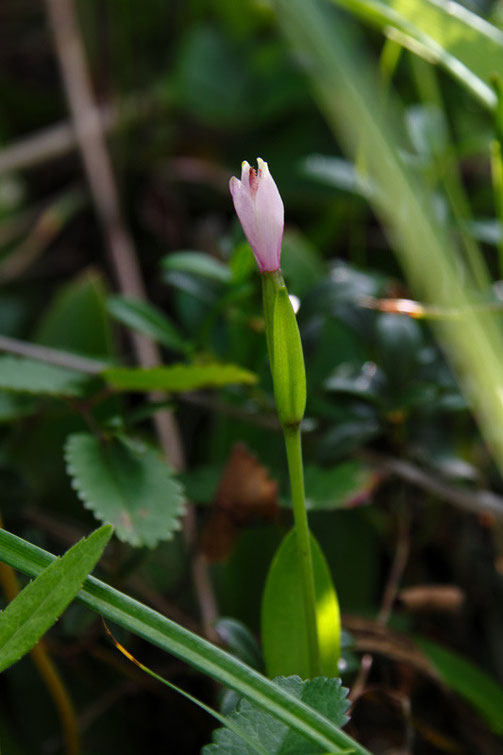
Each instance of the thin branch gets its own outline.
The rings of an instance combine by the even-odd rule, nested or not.
[[[77,149],[79,145],[72,121],[63,121],[45,129],[40,130],[6,146],[0,152],[0,175],[14,172],[51,161]],[[134,96],[129,98],[119,106],[109,103],[95,108],[94,119],[99,120],[102,130],[106,133],[116,128],[119,124],[123,124],[144,116],[152,110],[152,98],[148,96]]]
[[[355,650],[367,653],[374,653],[383,655],[401,663],[406,663],[429,677],[436,682],[440,684],[440,679],[436,670],[427,658],[410,638],[374,621],[359,617],[347,615],[342,616],[342,625],[355,638]]]
[[[471,491],[463,489],[449,481],[436,476],[429,471],[425,471],[410,462],[399,459],[371,457],[379,466],[390,473],[398,476],[409,483],[416,486],[442,500],[470,513],[479,514],[483,513],[491,515],[499,519],[503,519],[503,498],[489,490],[477,490]]]
[[[391,567],[389,571],[381,602],[381,606],[376,619],[376,625],[383,627],[388,624],[394,603],[398,594],[401,580],[408,560],[410,545],[410,520],[408,514],[401,510],[398,515],[398,529],[395,550]],[[353,704],[363,694],[373,663],[373,658],[370,652],[366,652],[361,659],[360,669],[353,684],[349,697]]]
[[[76,188],[66,192],[54,200],[40,212],[31,230],[14,250],[10,251],[8,255],[0,264],[0,284],[8,283],[20,277],[37,259],[52,242],[61,231],[64,226],[86,203],[86,194],[82,189]]]
[[[122,216],[117,188],[110,158],[105,141],[100,115],[93,96],[88,68],[72,0],[46,0],[46,4],[58,59],[72,118],[73,125],[97,212],[105,237],[109,258],[123,294],[139,299],[146,300],[146,293],[132,238]],[[184,466],[183,452],[175,419],[168,409],[156,414],[154,418],[161,445],[167,457],[176,470]],[[143,366],[155,366],[161,364],[160,352],[156,344],[142,334],[132,333],[133,346],[139,363]]]
[[[20,356],[54,365],[63,367],[87,374],[92,375],[97,375],[110,366],[103,362],[64,351],[27,342],[19,340],[6,336],[0,335],[0,351],[3,351]]]
[[[122,216],[117,188],[102,126],[94,99],[85,53],[73,0],[46,0],[46,5],[66,94],[78,143],[97,212],[105,235],[110,262],[114,270],[122,293],[131,297],[143,300],[147,298],[141,272],[132,238]],[[161,447],[168,460],[176,470],[180,470],[186,465],[179,431],[175,418],[168,408],[154,414],[154,420]],[[193,580],[205,626],[211,626],[217,618],[216,605],[208,572],[203,575],[196,560],[193,565]],[[138,362],[143,367],[156,366],[162,363],[160,351],[156,343],[139,333],[132,333],[133,345]],[[189,549],[194,548],[196,525],[194,508],[188,504],[184,525],[185,538]],[[152,400],[157,400],[159,395],[152,394]]]

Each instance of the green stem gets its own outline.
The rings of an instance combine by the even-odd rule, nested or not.
[[[92,577],[87,577],[77,599],[106,618],[181,659],[223,685],[231,688],[315,743],[325,752],[353,751],[357,755],[371,755],[368,751],[317,711],[295,698],[253,669],[219,648],[139,602]],[[55,559],[53,555],[0,528],[0,560],[30,576],[36,576]]]
[[[309,529],[305,501],[304,483],[300,426],[294,428],[284,427],[284,434],[291,488],[299,564],[304,602],[304,609],[308,642],[309,665],[311,679],[320,675],[319,647],[316,614],[316,602],[314,576],[311,546],[311,537]]]
[[[500,278],[503,278],[503,167],[501,143],[497,137],[491,142],[491,166],[492,180],[495,199],[496,211],[501,228],[500,235],[498,242],[499,272]]]
[[[265,322],[266,338],[267,347],[271,371],[273,367],[273,352],[272,339],[273,317],[275,298],[277,292],[279,288],[285,285],[281,269],[270,272],[266,272],[262,274],[262,289],[263,309]]]

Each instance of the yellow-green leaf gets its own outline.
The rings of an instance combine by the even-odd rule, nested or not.
[[[307,678],[309,665],[308,640],[304,617],[302,588],[297,549],[296,534],[294,528],[284,538],[272,562],[265,586],[262,605],[262,641],[266,668],[269,676],[297,674],[303,678]],[[340,618],[338,600],[326,560],[315,538],[311,535],[311,542],[314,576],[321,674],[330,677],[338,677],[338,661],[340,653]]]

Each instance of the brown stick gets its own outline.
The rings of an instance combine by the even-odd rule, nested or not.
[[[105,142],[101,120],[95,103],[74,7],[71,0],[46,0],[50,23],[73,124],[97,213],[105,236],[109,258],[123,294],[139,299],[146,299],[146,293],[133,242],[121,214],[118,193],[110,159]],[[184,466],[183,453],[174,417],[167,409],[155,415],[157,429],[163,449],[172,465],[178,470]],[[154,366],[161,363],[159,350],[153,342],[141,334],[132,333],[133,346],[139,363],[143,366]]]
[[[393,560],[386,583],[379,612],[376,621],[377,626],[385,627],[389,620],[394,602],[398,593],[400,582],[407,563],[409,552],[409,530],[410,524],[408,514],[399,513],[397,539]],[[349,694],[349,698],[353,704],[363,694],[373,663],[371,652],[365,652],[361,660],[360,668]]]
[[[121,213],[118,193],[98,111],[93,96],[90,78],[74,5],[72,0],[46,0],[46,5],[66,94],[78,143],[98,216],[105,236],[109,257],[122,293],[137,299],[146,299],[146,293],[132,239]],[[172,413],[166,409],[156,413],[154,418],[161,447],[175,470],[183,469],[185,462],[181,441],[176,421]],[[156,344],[142,334],[132,333],[133,345],[139,364],[145,367],[161,364],[160,352]],[[201,580],[199,568],[192,571],[202,613],[206,606],[214,606],[214,600],[207,601],[207,591],[211,589],[209,579]],[[185,523],[185,532],[188,546],[192,546],[195,527],[193,508],[188,506]],[[203,616],[204,624],[210,627],[216,616]],[[154,400],[160,397],[152,395]]]

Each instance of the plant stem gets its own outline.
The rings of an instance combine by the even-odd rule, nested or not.
[[[291,695],[253,669],[219,648],[139,602],[92,577],[87,577],[77,599],[109,620],[136,634],[153,644],[183,660],[225,686],[234,690],[317,744],[323,752],[353,751],[357,755],[370,755],[369,751],[335,726],[331,721],[317,711]],[[0,528],[0,560],[30,576],[36,576],[56,558],[51,554]]]
[[[501,143],[497,137],[491,142],[491,170],[497,217],[503,229],[503,165]],[[498,240],[499,276],[503,279],[503,230],[500,229],[500,236]]]
[[[316,602],[314,576],[311,547],[311,539],[306,512],[300,426],[294,428],[284,427],[284,434],[290,479],[298,555],[298,561],[304,601],[304,610],[308,643],[308,650],[310,674],[312,679],[320,674],[318,636],[316,614]]]

